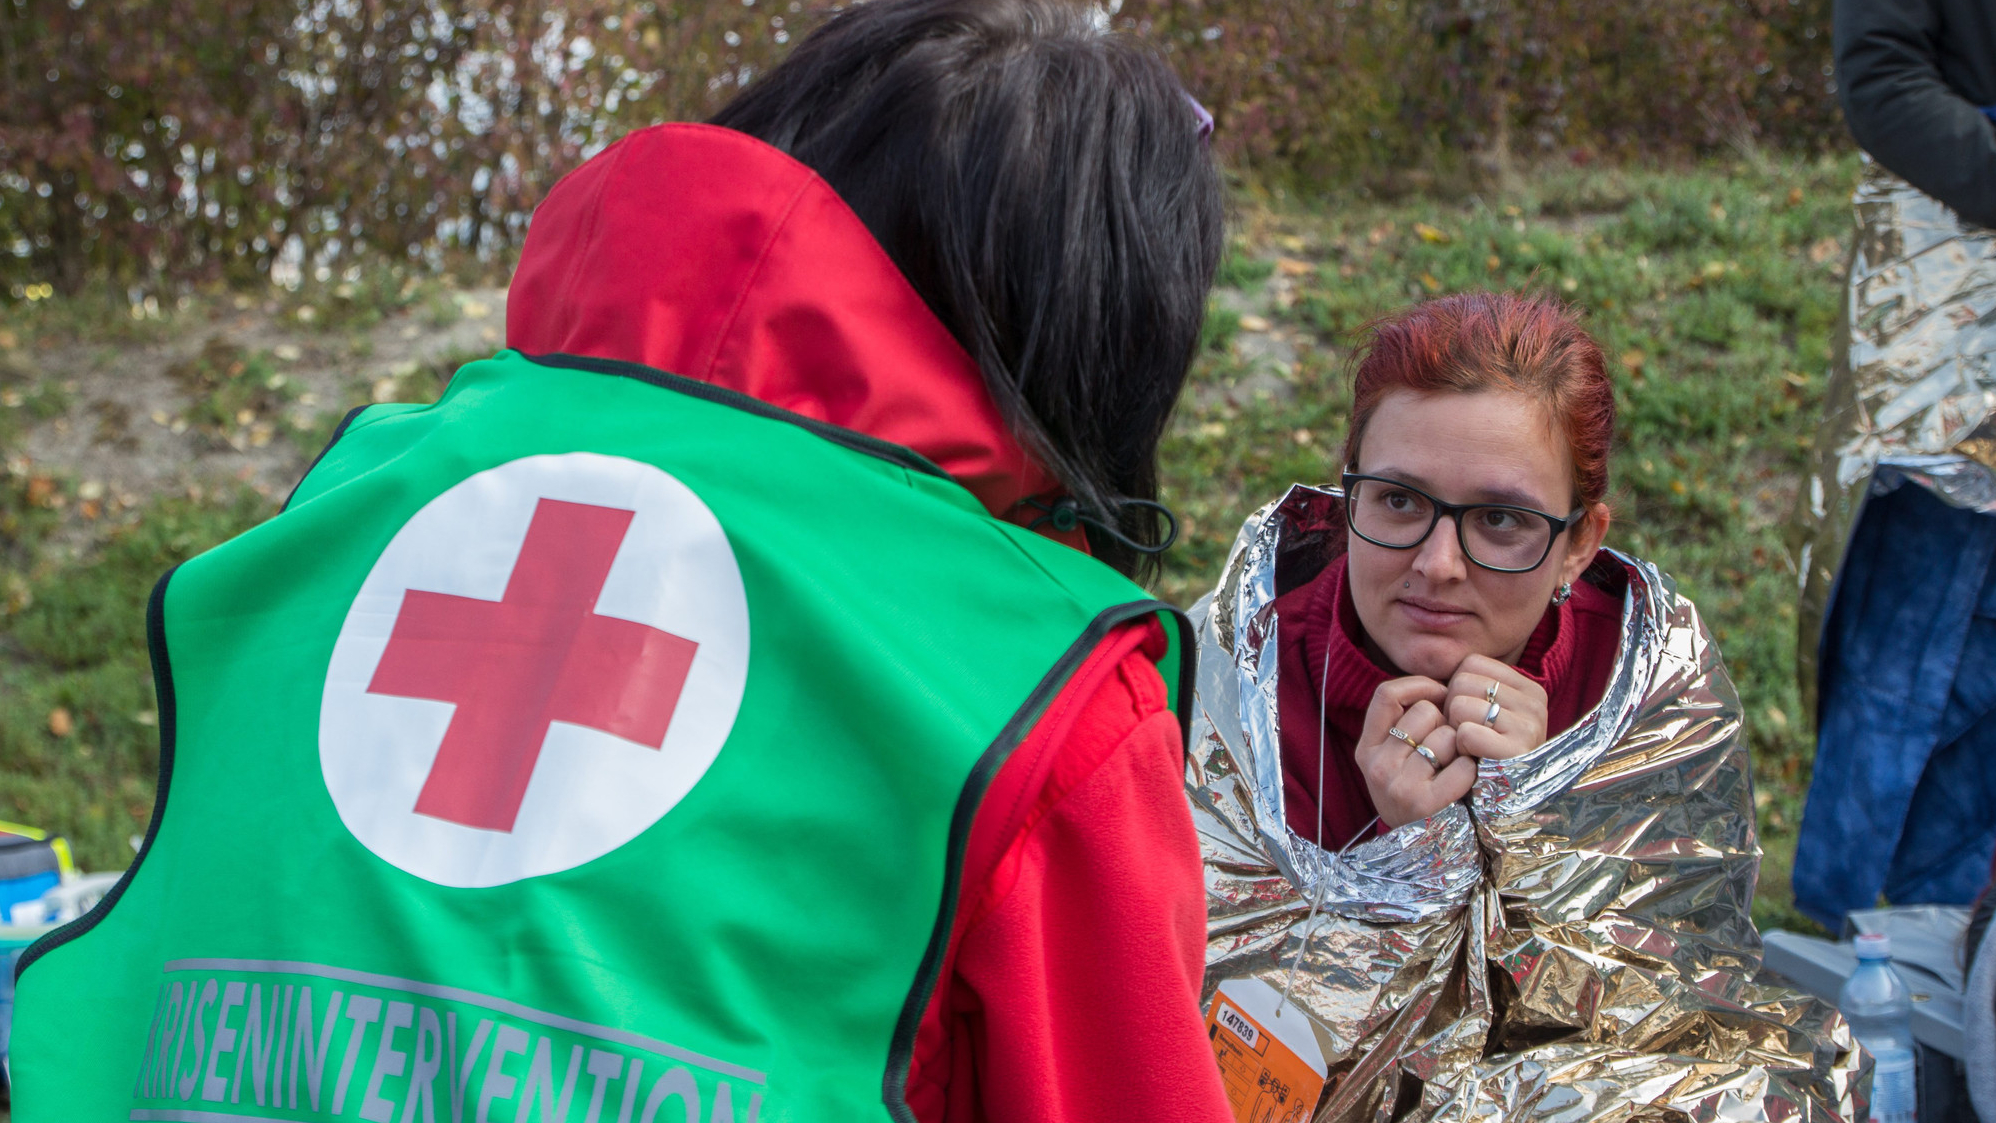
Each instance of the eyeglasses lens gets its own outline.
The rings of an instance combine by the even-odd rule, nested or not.
[[[1461,513],[1462,546],[1474,561],[1496,569],[1524,569],[1541,561],[1549,546],[1553,528],[1543,519],[1506,507],[1471,507]],[[1422,493],[1370,480],[1354,482],[1350,507],[1354,530],[1364,537],[1384,546],[1406,548],[1419,544],[1436,523],[1434,504]]]

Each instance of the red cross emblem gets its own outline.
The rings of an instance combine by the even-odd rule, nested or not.
[[[420,814],[470,827],[509,833],[513,828],[552,722],[587,726],[657,751],[662,746],[698,646],[693,641],[644,624],[598,614],[593,610],[633,518],[634,511],[541,498],[500,601],[407,589],[386,648],[368,684],[368,693],[452,702],[456,708],[414,808]]]

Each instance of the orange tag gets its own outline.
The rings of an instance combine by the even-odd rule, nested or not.
[[[1315,1034],[1302,1010],[1295,1003],[1282,1004],[1280,991],[1258,979],[1232,979],[1222,983],[1207,1013],[1208,1031],[1237,1123],[1303,1123],[1314,1109],[1327,1077],[1327,1067]]]

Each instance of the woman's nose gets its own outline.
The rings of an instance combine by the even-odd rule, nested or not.
[[[1467,574],[1468,561],[1462,551],[1454,520],[1445,518],[1439,521],[1427,539],[1418,549],[1413,566],[1414,570],[1431,582],[1439,584],[1464,578]]]

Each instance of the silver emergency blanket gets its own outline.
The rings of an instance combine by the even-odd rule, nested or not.
[[[1310,580],[1346,549],[1340,494],[1300,485],[1251,517],[1239,535],[1217,589],[1192,609],[1202,642],[1187,783],[1205,863],[1210,928],[1203,1002],[1229,980],[1257,979],[1289,991],[1320,1043],[1331,1076],[1313,1119],[1338,1123],[1680,1120],[1858,1121],[1866,1117],[1870,1063],[1834,1009],[1808,996],[1759,983],[1760,939],[1748,916],[1760,861],[1747,750],[1737,695],[1694,608],[1654,566],[1605,550],[1591,573],[1626,586],[1622,651],[1601,704],[1575,727],[1520,758],[1483,762],[1471,797],[1427,819],[1328,853],[1284,823],[1277,700],[1277,596]]]
[[[1952,210],[1871,162],[1853,199],[1858,227],[1812,473],[1805,482],[1790,537],[1802,583],[1799,673],[1805,700],[1813,710],[1818,635],[1835,573],[1864,496],[1912,483],[1959,507],[1996,514],[1996,329],[1996,231],[1962,222]]]

